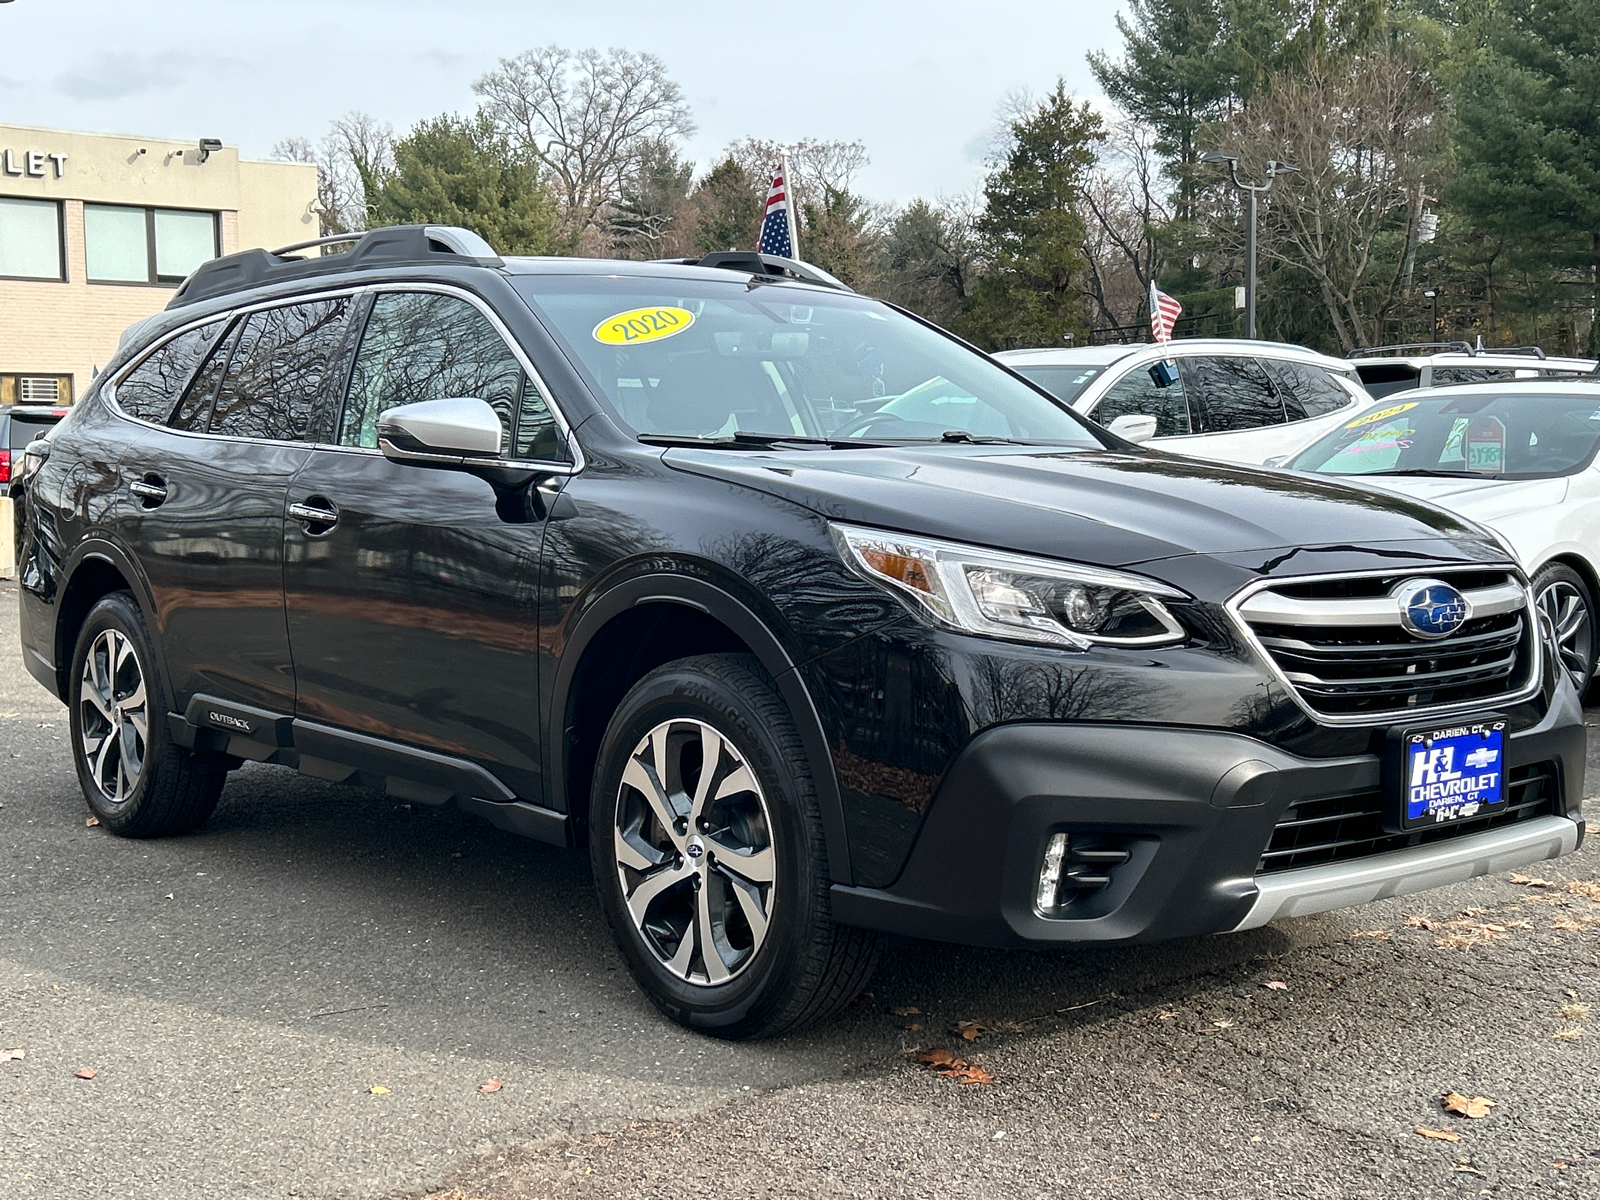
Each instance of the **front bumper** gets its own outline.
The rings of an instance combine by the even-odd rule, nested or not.
[[[1376,754],[1317,760],[1295,757],[1256,739],[1224,732],[1160,727],[1025,723],[995,727],[973,739],[947,774],[931,803],[917,843],[898,879],[889,888],[833,887],[833,913],[840,922],[918,937],[996,946],[1105,941],[1150,941],[1251,928],[1277,918],[1323,911],[1429,888],[1569,853],[1579,846],[1585,829],[1581,814],[1586,744],[1581,708],[1571,688],[1561,687],[1543,721],[1508,738],[1507,769],[1550,764],[1549,807],[1521,821],[1392,851],[1257,876],[1259,860],[1286,808],[1309,801],[1377,792],[1382,763]],[[1040,865],[1052,833],[1112,838],[1132,851],[1096,903],[1076,907],[1080,915],[1044,915],[1034,905]]]

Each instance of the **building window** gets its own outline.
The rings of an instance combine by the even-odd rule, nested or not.
[[[69,405],[72,401],[72,381],[70,375],[49,375],[9,374],[0,376],[0,405],[27,404],[46,404],[58,406]]]
[[[57,202],[0,197],[0,277],[61,281],[63,260],[61,226],[61,207]]]
[[[204,262],[218,255],[217,215],[211,212],[84,204],[86,265],[89,282],[105,283],[177,284]]]

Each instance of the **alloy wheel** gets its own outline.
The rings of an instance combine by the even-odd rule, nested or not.
[[[623,899],[637,931],[662,966],[681,980],[706,986],[726,983],[747,968],[765,940],[771,921],[776,868],[771,817],[760,785],[739,749],[708,723],[687,718],[667,720],[653,727],[635,746],[624,770],[615,809],[614,852]]]
[[[144,674],[132,641],[117,629],[106,629],[97,636],[86,657],[79,694],[79,713],[82,750],[90,775],[106,800],[115,806],[124,803],[135,789],[143,772],[147,743],[147,696]]]
[[[1555,628],[1562,665],[1581,695],[1589,684],[1588,674],[1593,655],[1595,630],[1587,602],[1581,592],[1572,583],[1557,579],[1540,591],[1537,597],[1538,606],[1551,620]]]

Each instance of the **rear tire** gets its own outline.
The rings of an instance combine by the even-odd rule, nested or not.
[[[652,671],[628,692],[609,723],[599,754],[591,800],[589,843],[600,904],[634,979],[665,1014],[689,1028],[731,1040],[775,1036],[830,1018],[862,991],[876,963],[876,934],[834,924],[829,903],[830,876],[812,772],[793,721],[769,676],[751,656],[726,654],[683,659]]]
[[[72,662],[68,699],[75,764],[88,806],[101,825],[119,836],[141,838],[188,832],[204,824],[214,811],[226,778],[226,769],[212,755],[198,755],[171,742],[167,718],[169,706],[156,665],[156,653],[137,604],[129,592],[106,595],[90,612],[81,629]]]

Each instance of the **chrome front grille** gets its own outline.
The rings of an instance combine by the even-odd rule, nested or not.
[[[1370,575],[1299,580],[1256,586],[1230,606],[1311,714],[1336,723],[1364,723],[1466,705],[1484,707],[1521,696],[1536,682],[1537,624],[1523,582],[1509,570],[1427,571],[1426,577],[1454,585],[1471,604],[1470,618],[1449,636],[1429,640],[1404,628],[1394,591],[1424,573]]]

